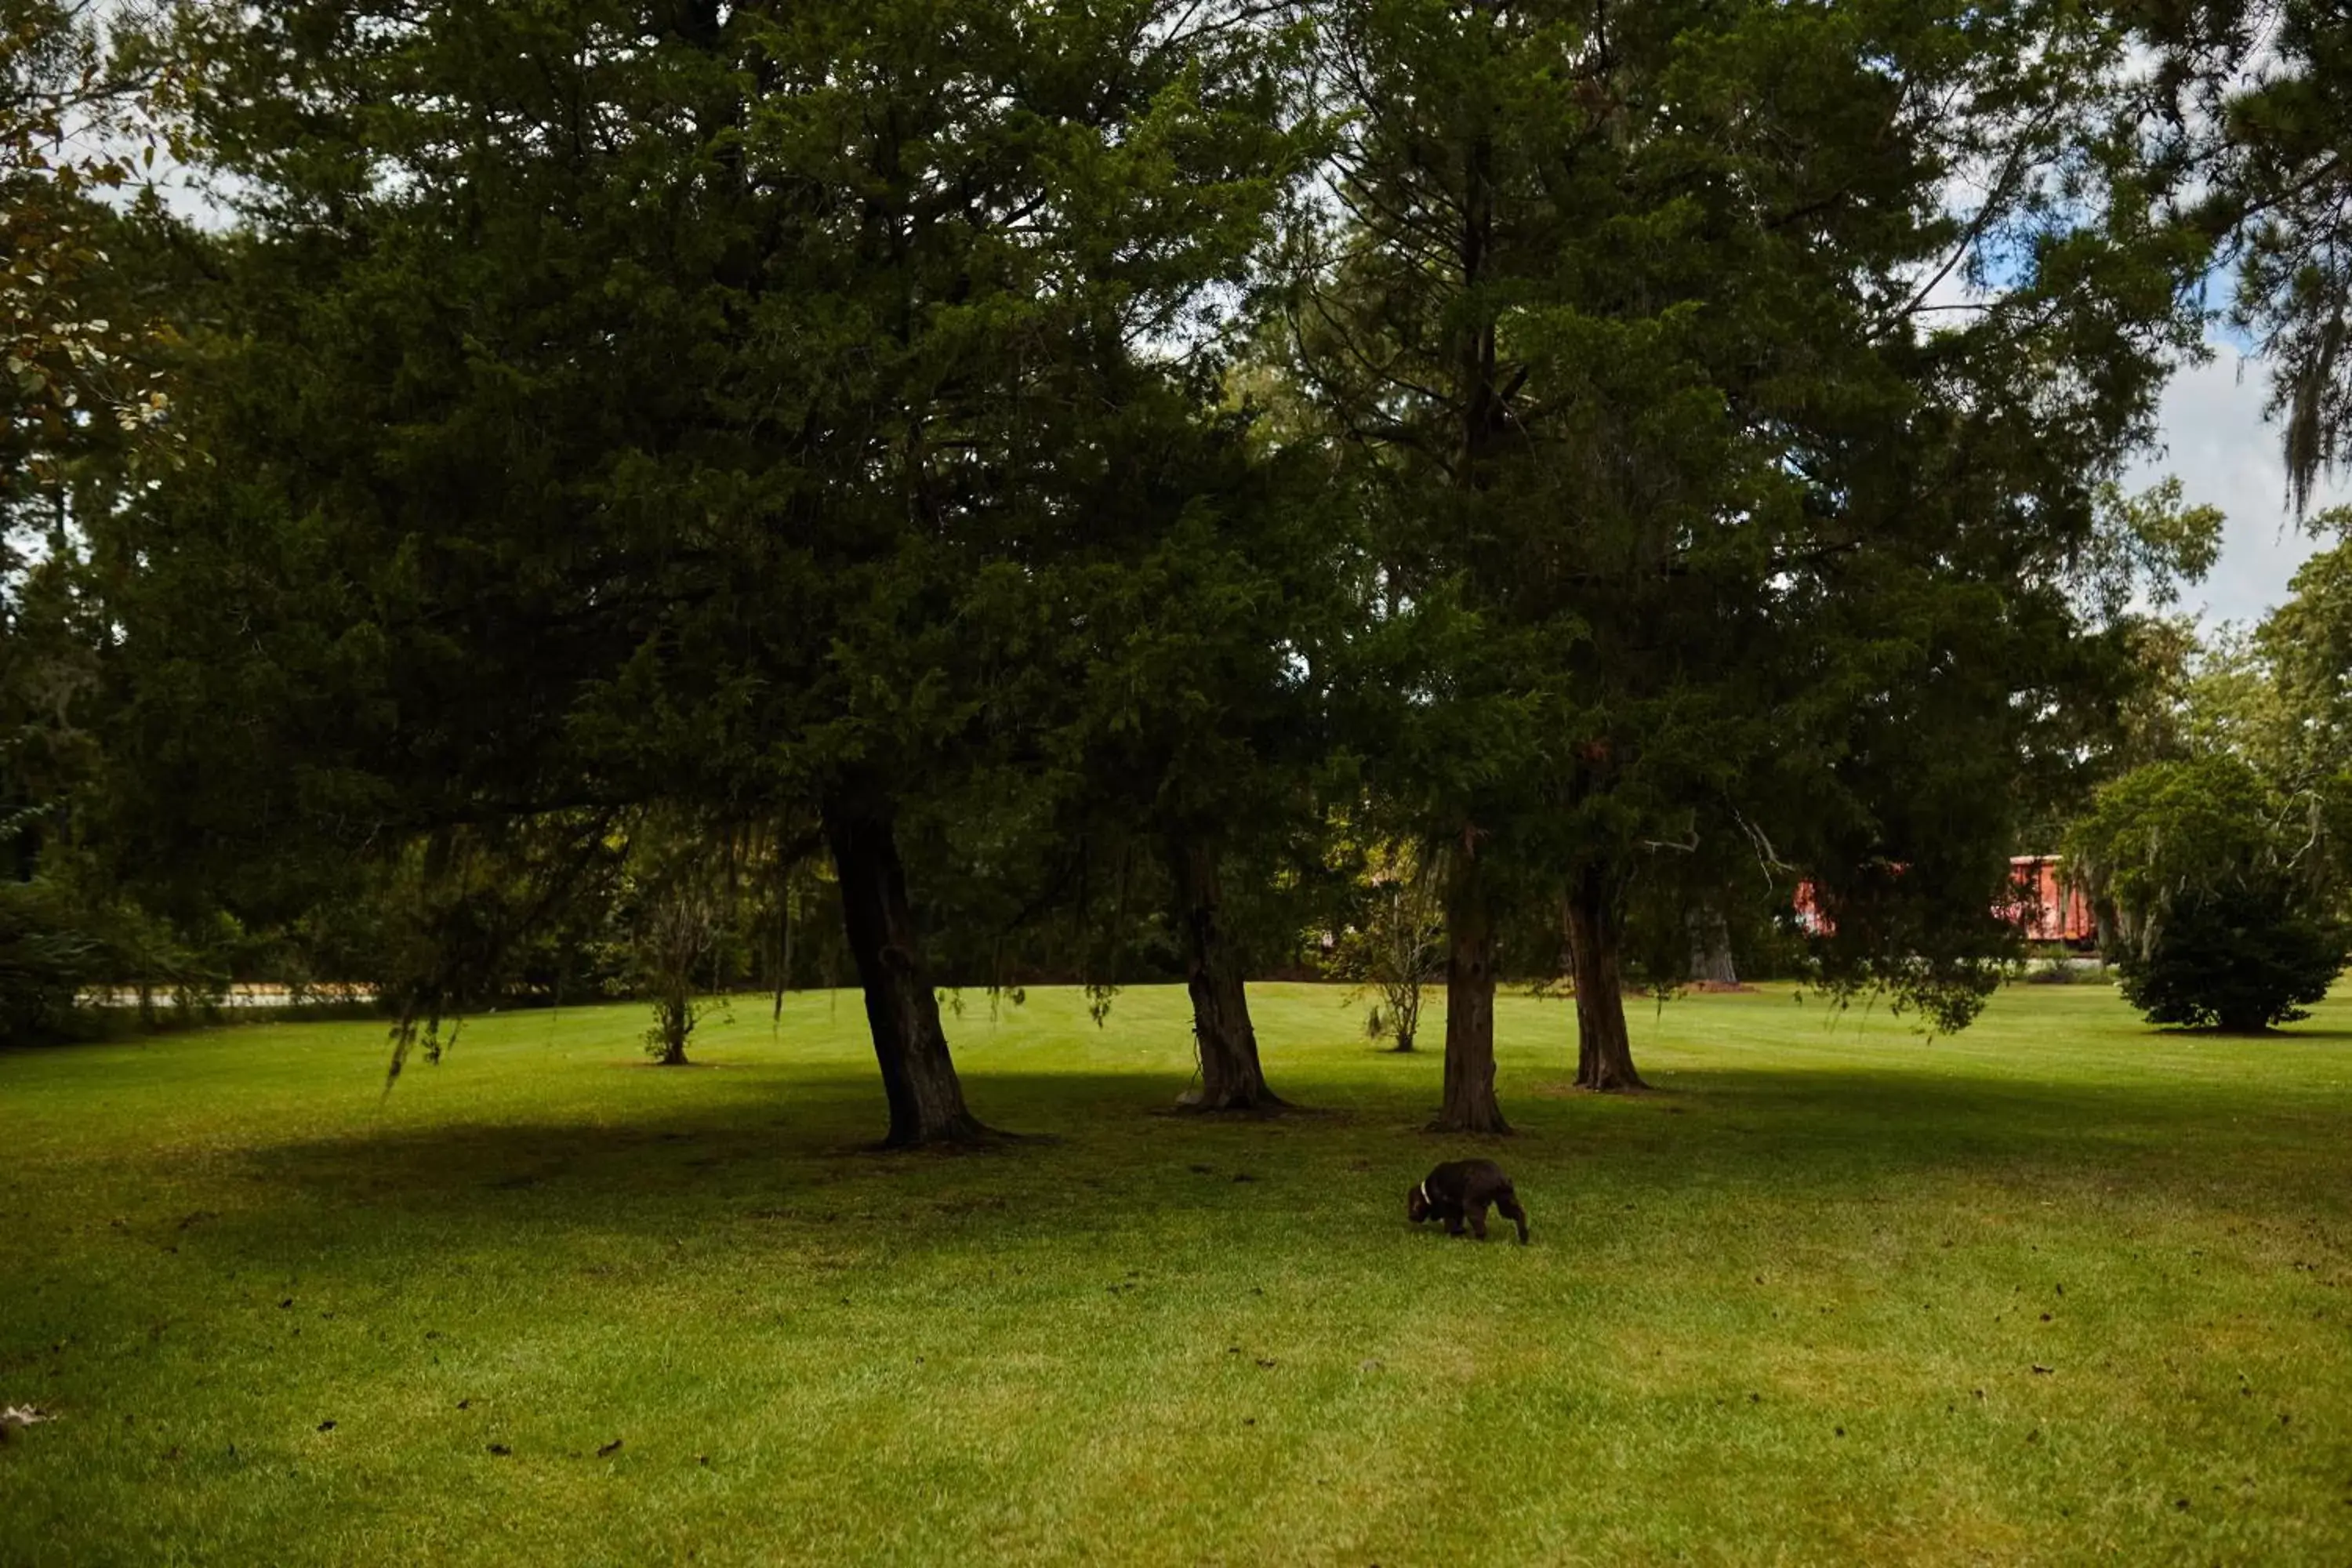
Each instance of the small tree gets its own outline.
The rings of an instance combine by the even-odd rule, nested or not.
[[[2220,754],[2142,766],[2102,789],[2092,812],[2070,835],[2070,851],[2122,949],[2116,955],[2126,996],[2153,1022],[2252,1032],[2304,1016],[2303,1005],[2320,999],[2345,960],[2348,933],[2332,911],[2326,853],[2309,814],[2238,755]]]
[[[1367,1035],[1373,1039],[1392,1038],[1394,1052],[1412,1053],[1419,1032],[1424,983],[1443,972],[1446,959],[1445,929],[1440,879],[1433,858],[1408,841],[1392,841],[1368,850],[1360,880],[1358,921],[1338,937],[1331,962],[1337,974],[1358,983],[1350,1005],[1374,991],[1380,997],[1365,1016]]]
[[[687,1041],[709,1005],[698,995],[697,974],[713,952],[720,931],[719,904],[704,890],[679,880],[662,886],[642,909],[635,942],[633,973],[651,999],[656,1021],[644,1036],[646,1052],[660,1066],[687,1066]]]
[[[2193,889],[2182,896],[2138,949],[2126,952],[2119,964],[2122,994],[2154,1024],[2217,1027],[2229,1033],[2253,1033],[2308,1016],[2307,1005],[2323,999],[2345,960],[2347,935],[2341,924],[2301,910],[2286,884],[2273,879],[2261,885],[2240,884]]]
[[[632,836],[626,919],[629,931],[629,977],[636,992],[651,1001],[655,1021],[643,1036],[647,1054],[660,1066],[686,1066],[688,1040],[710,1005],[703,999],[698,980],[709,973],[730,924],[728,845],[653,816]]]

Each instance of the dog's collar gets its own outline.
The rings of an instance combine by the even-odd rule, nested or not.
[[[1426,1179],[1418,1187],[1419,1195],[1424,1204],[1429,1204],[1431,1200],[1426,1186]]]

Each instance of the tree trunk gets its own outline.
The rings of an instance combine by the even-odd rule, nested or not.
[[[1692,942],[1691,968],[1693,981],[1722,984],[1738,984],[1738,974],[1731,949],[1727,922],[1719,907],[1710,901],[1694,905],[1685,916]]]
[[[1418,1030],[1420,1002],[1417,994],[1412,999],[1409,1007],[1391,1006],[1391,1014],[1394,1020],[1395,1045],[1391,1048],[1394,1053],[1408,1054],[1414,1052]]]
[[[1221,882],[1213,847],[1204,839],[1180,835],[1171,839],[1169,851],[1180,902],[1180,921],[1188,939],[1187,985],[1192,1003],[1202,1082],[1180,1098],[1179,1107],[1190,1110],[1264,1110],[1282,1108],[1284,1102],[1269,1089],[1265,1081],[1239,959],[1223,920]]]
[[[1423,1005],[1423,982],[1416,973],[1391,983],[1383,988],[1384,998],[1388,1005],[1391,1027],[1396,1042],[1391,1049],[1396,1053],[1414,1053]],[[1421,961],[1421,952],[1417,950],[1407,961],[1413,963]]]
[[[1447,911],[1449,950],[1443,1105],[1430,1131],[1505,1134],[1512,1131],[1500,1111],[1494,1087],[1495,933],[1490,898],[1473,851],[1466,847],[1457,853],[1449,880]]]
[[[664,996],[656,1005],[656,1011],[662,1048],[655,1062],[660,1066],[688,1066],[687,1043],[691,1028],[692,1001],[690,995],[673,994]]]
[[[924,967],[888,805],[868,798],[829,800],[824,813],[824,829],[836,870],[847,941],[859,973],[870,1032],[886,1090],[889,1117],[887,1148],[978,1142],[993,1135],[967,1110],[940,1018],[936,996]]]
[[[665,1016],[661,1021],[661,1052],[655,1059],[657,1066],[688,1066],[684,1037]]]
[[[1609,881],[1599,868],[1588,867],[1572,879],[1567,902],[1580,1047],[1576,1086],[1600,1092],[1646,1089],[1633,1065],[1623,1006],[1620,954],[1622,935],[1621,917]]]

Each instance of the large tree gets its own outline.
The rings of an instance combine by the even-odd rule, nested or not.
[[[1321,829],[1316,775],[1332,744],[1327,701],[1334,648],[1349,625],[1353,528],[1329,502],[1322,450],[1311,441],[1286,447],[1254,408],[1197,413],[1207,398],[1170,383],[1157,398],[1138,398],[1101,450],[1084,458],[1087,482],[1076,490],[1087,526],[1058,549],[1045,577],[1059,636],[1037,647],[1065,696],[1045,744],[1058,803],[1055,824],[1069,851],[1109,860],[1137,853],[1154,864],[1142,885],[1160,889],[1192,1005],[1201,1077],[1182,1103],[1204,1110],[1264,1110],[1282,1104],[1265,1081],[1244,986],[1249,970],[1292,944],[1303,910],[1273,892],[1318,863]],[[1104,908],[1096,918],[1116,925],[1121,911]]]
[[[345,847],[518,814],[685,799],[714,817],[806,825],[830,853],[898,1145],[979,1136],[947,1048],[898,828],[906,805],[996,742],[1008,667],[969,641],[965,608],[1066,519],[1049,482],[1062,448],[1108,404],[1133,344],[1176,338],[1212,286],[1234,280],[1277,194],[1282,133],[1257,30],[1244,8],[1146,1],[1085,6],[1005,3],[398,5],[386,2],[206,9],[189,37],[208,67],[195,128],[242,220],[226,247],[197,422],[220,461],[125,526],[123,562],[139,703],[125,727],[151,780],[177,775],[151,819],[225,845]],[[226,721],[255,742],[225,756],[194,730]]]
[[[91,710],[107,618],[87,573],[88,520],[119,504],[123,492],[170,464],[176,446],[163,421],[169,406],[159,365],[161,269],[147,266],[154,210],[144,186],[156,145],[147,111],[163,84],[115,36],[128,10],[81,0],[8,0],[0,5],[0,1040],[54,1027],[74,1005],[78,986],[122,957],[110,950],[110,913],[73,843],[100,763]]]
[[[1441,1128],[1502,1131],[1491,1057],[1496,935],[1512,903],[1564,897],[1578,998],[1580,1084],[1637,1087],[1620,995],[1627,904],[1635,880],[1669,862],[1677,879],[1804,871],[1843,912],[1826,960],[1834,981],[1885,983],[1954,1024],[1988,983],[2019,767],[2056,689],[2099,657],[2068,575],[2099,561],[2097,488],[2145,432],[2166,356],[2183,347],[2180,274],[2199,246],[2156,226],[2112,26],[2074,6],[1598,5],[1521,0],[1355,0],[1328,7],[1328,76],[1353,127],[1335,163],[1331,234],[1302,289],[1297,333],[1307,366],[1378,479],[1388,602],[1426,629],[1402,687],[1416,738],[1394,758],[1395,788],[1417,799],[1423,835],[1449,849],[1448,1065]]]
[[[2272,375],[2269,412],[2280,428],[2292,501],[2300,512],[2319,479],[2352,453],[2352,17],[2330,0],[2208,0],[2149,8],[2155,37],[2167,47],[2167,68],[2183,89],[2189,133],[2179,140],[2209,176],[2199,217],[2221,242],[2232,272],[2231,323],[2252,338]]]

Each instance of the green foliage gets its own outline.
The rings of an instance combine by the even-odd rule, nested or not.
[[[2118,965],[2124,996],[2153,1023],[2249,1033],[2308,1016],[2308,1005],[2322,1001],[2352,949],[2352,927],[2314,914],[2281,879],[2190,886],[2173,897],[2143,942],[2122,956]]]
[[[2104,788],[2069,838],[2069,858],[2095,897],[2108,905],[2124,948],[2116,958],[2126,994],[2154,1022],[2252,1030],[2301,1016],[2298,1007],[2318,998],[2343,965],[2352,935],[2333,914],[2336,891],[2324,846],[2281,793],[2240,755],[2222,752],[2143,766]]]
[[[120,504],[126,488],[168,468],[174,446],[159,356],[170,336],[154,317],[155,277],[142,268],[142,210],[129,201],[154,155],[144,114],[160,89],[157,76],[129,66],[109,31],[131,20],[112,8],[61,0],[0,2],[0,1039],[21,1040],[66,1029],[81,984],[121,977],[142,954],[125,936],[123,911],[100,891],[77,843],[103,763],[92,722],[108,617],[88,573],[86,520]]]
[[[98,947],[76,917],[77,913],[50,883],[0,880],[0,1045],[16,1045],[60,1034],[68,1022],[81,987],[98,977]]]
[[[1421,1028],[1424,984],[1444,975],[1445,961],[1443,857],[1406,841],[1392,841],[1367,846],[1354,877],[1348,921],[1337,933],[1326,963],[1331,974],[1356,983],[1351,1003],[1370,990],[1381,998],[1366,1015],[1365,1031],[1371,1039],[1392,1039],[1399,1053],[1414,1050]]]
[[[107,529],[110,587],[131,634],[115,658],[125,779],[111,824],[128,854],[212,887],[240,910],[289,919],[343,883],[353,849],[571,813],[676,809],[766,832],[851,808],[893,821],[956,980],[1005,973],[1000,954],[1071,898],[1070,854],[1039,827],[1092,765],[1067,731],[1160,729],[1146,747],[1185,760],[1164,815],[1247,815],[1192,784],[1248,777],[1249,728],[1226,693],[1282,667],[1283,581],[1252,560],[1246,419],[1211,415],[1222,335],[1295,170],[1282,27],[1251,6],[1135,0],[1088,8],[996,3],[516,6],[331,3],[192,9],[180,45],[206,67],[189,101],[190,142],[238,214],[191,311],[192,437],[219,457]],[[407,923],[464,940],[467,921]]]
[[[2177,603],[2181,584],[2203,581],[2218,558],[2225,519],[2218,507],[2186,505],[2180,480],[2169,476],[2135,496],[2110,481],[2096,491],[2097,523],[2074,566],[2076,583],[2103,624],[2123,620],[2135,595],[2145,593],[2158,608]]]
[[[364,878],[347,898],[321,905],[328,917],[304,931],[318,951],[333,954],[334,977],[371,981],[394,1020],[387,1082],[396,1080],[418,1046],[435,1062],[457,1038],[457,1016],[520,992],[561,1001],[568,981],[586,980],[581,957],[603,942],[621,855],[607,815],[556,812],[416,836],[358,865]]]
[[[644,1037],[647,1054],[663,1065],[684,1065],[688,1040],[709,1005],[703,994],[719,990],[719,962],[740,887],[733,858],[721,853],[726,839],[702,824],[656,812],[641,815],[627,827],[615,918],[625,933],[628,980],[652,1004],[656,1020]]]
[[[1221,886],[1227,945],[1264,964],[1335,900],[1323,827],[1335,804],[1398,842],[1456,845],[1518,971],[1550,964],[1559,891],[1574,881],[1636,974],[1663,984],[1688,968],[1694,910],[1748,942],[1801,876],[1837,913],[1813,976],[1965,1023],[2013,945],[1991,916],[2017,831],[2098,753],[2079,715],[2122,689],[2137,647],[2127,605],[2210,564],[2217,520],[2168,486],[2128,498],[2113,482],[2197,323],[2181,289],[2205,243],[2160,221],[2181,171],[2151,161],[2116,17],[2050,0],[1953,7],[1671,4],[1613,16],[1560,4],[897,1],[766,5],[296,0],[262,8],[192,4],[155,31],[184,151],[228,205],[226,233],[174,233],[140,265],[176,283],[173,430],[208,459],[77,512],[75,628],[35,679],[0,668],[0,699],[78,681],[104,715],[108,769],[73,828],[182,931],[222,910],[320,977],[379,978],[409,1040],[484,999],[635,984],[664,997],[667,1041],[691,1028],[690,974],[761,971],[781,987],[837,967],[838,942],[788,943],[830,910],[807,825],[855,813],[894,834],[944,984],[1069,975],[1108,989],[1192,963],[1171,909]],[[670,812],[731,879],[680,926],[667,872],[628,890],[613,835]]]
[[[2127,994],[2155,1021],[2250,1030],[2298,1016],[2340,970],[2352,932],[2345,919],[2352,875],[2352,542],[2316,552],[2293,579],[2291,598],[2253,631],[2226,626],[2203,645],[2185,627],[2154,630],[2145,645],[2146,682],[2130,724],[2137,738],[2115,755],[2138,763],[2102,788],[2067,836],[2073,867],[2098,900]],[[2314,531],[2343,533],[2352,520],[2338,510],[2310,520]]]
[[[2173,900],[2190,889],[2277,871],[2282,837],[2277,802],[2252,767],[2236,756],[2220,754],[2142,767],[2103,788],[2071,839],[2070,851],[2095,892],[2132,916],[2160,916]]]
[[[2290,583],[2290,596],[2261,626],[2254,641],[2271,684],[2273,706],[2260,742],[2269,771],[2291,788],[2339,792],[2352,774],[2352,508],[2334,509],[2311,519],[2311,531],[2335,541],[2305,562]]]
[[[2230,321],[2254,339],[2272,373],[2270,411],[2280,428],[2293,500],[2298,510],[2307,504],[2317,478],[2339,464],[2352,433],[2352,18],[2334,0],[2242,1],[2149,8],[2159,38],[2171,46],[2174,78],[2198,98],[2200,113],[2176,119],[2174,124],[2216,124],[2222,135],[2211,157],[2210,192],[2197,218],[2225,240],[2225,259],[2235,264]]]
[[[132,296],[109,250],[122,228],[109,201],[143,187],[160,142],[148,113],[170,95],[172,71],[146,68],[111,35],[130,31],[138,8],[100,5],[89,0],[0,0],[0,530],[14,531],[20,510],[50,496],[92,451],[109,450],[135,468],[142,454],[176,446],[164,423],[170,405],[154,352],[170,334]]]
[[[1372,518],[1372,648],[1393,655],[1370,776],[1408,811],[1418,837],[1477,847],[1483,898],[1522,909],[1549,903],[1570,880],[1594,889],[1596,932],[1655,893],[1803,875],[1840,904],[1835,933],[1812,956],[1824,984],[1892,991],[1948,1028],[1973,1015],[2011,949],[1992,918],[2030,780],[2079,754],[2057,696],[2113,681],[2120,654],[2109,623],[2134,586],[2209,563],[2218,521],[2164,489],[2127,501],[2111,481],[2147,426],[2168,359],[2196,339],[2184,286],[2202,246],[2148,221],[2160,174],[2142,163],[2113,18],[2061,4],[1941,8],[1654,5],[1605,17],[1578,6],[1363,0],[1328,10],[1328,81],[1348,114],[1333,160],[1335,212],[1304,264],[1296,367],[1355,457]]]

